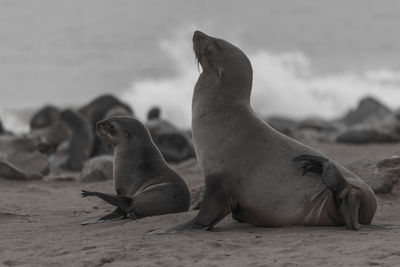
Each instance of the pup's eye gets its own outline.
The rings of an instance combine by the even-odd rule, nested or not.
[[[109,125],[108,128],[110,129],[114,129],[114,125]]]

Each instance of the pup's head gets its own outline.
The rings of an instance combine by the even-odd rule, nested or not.
[[[148,140],[150,137],[148,131],[142,123],[135,119],[131,117],[125,116],[117,116],[109,118],[96,122],[96,129],[99,135],[103,137],[104,139],[115,147],[123,143],[128,143],[134,141],[139,141],[143,142]]]

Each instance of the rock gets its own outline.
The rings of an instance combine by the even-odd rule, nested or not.
[[[358,127],[356,128],[352,128],[344,131],[336,136],[336,142],[343,143],[363,144],[370,143],[381,143],[398,142],[400,141],[400,137],[398,134],[382,129],[363,127]]]
[[[11,154],[4,154],[0,159],[0,177],[7,179],[24,180],[34,180],[41,179],[45,175],[49,173],[49,165],[48,160],[46,156],[37,152],[31,153],[20,152],[16,152]]]
[[[13,153],[22,152],[31,153],[39,150],[40,147],[42,142],[41,138],[36,137],[32,137],[24,135],[23,136],[5,135],[0,135],[0,153],[5,153],[9,154]]]
[[[99,156],[92,158],[85,162],[83,169],[80,175],[80,181],[85,182],[94,182],[99,181],[112,180],[113,178],[113,156],[105,155],[101,155],[103,156]]]
[[[10,154],[7,158],[7,160],[16,166],[28,172],[37,173],[41,173],[39,174],[45,175],[49,174],[50,168],[48,158],[47,156],[42,154],[38,152],[33,152],[35,153],[16,153]]]
[[[337,135],[336,140],[337,142],[362,144],[367,143],[375,143],[400,142],[400,122],[392,111],[374,98],[370,97],[367,97],[362,99],[356,109],[349,112],[339,121],[345,124],[348,128]]]
[[[386,121],[390,123],[393,121],[397,121],[392,111],[384,105],[375,99],[371,97],[367,97],[362,99],[359,103],[358,107],[354,110],[349,111],[340,121],[349,126],[353,125],[362,124],[377,124],[375,123],[381,124]]]
[[[297,128],[301,130],[304,129],[312,129],[318,131],[325,131],[327,132],[336,131],[340,128],[337,124],[337,123],[319,118],[310,118],[302,120],[298,123]]]
[[[370,185],[373,190],[376,194],[382,194],[391,192],[392,188],[393,188],[394,182],[391,175],[382,168],[375,163],[366,159],[365,159],[347,164],[345,167],[356,174],[368,184]]]
[[[395,156],[392,158],[383,160],[378,162],[377,167],[380,169],[385,171],[390,177],[395,184],[396,184],[399,182],[400,178],[400,157],[396,156]]]

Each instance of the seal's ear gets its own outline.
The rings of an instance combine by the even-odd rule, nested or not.
[[[129,138],[130,137],[130,133],[129,132],[125,130],[124,133],[125,137]]]
[[[218,76],[219,80],[222,80],[224,73],[224,71],[222,67],[218,67]]]

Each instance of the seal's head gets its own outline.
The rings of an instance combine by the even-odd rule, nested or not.
[[[150,136],[148,131],[142,123],[135,119],[131,117],[125,116],[117,116],[109,118],[97,122],[96,127],[98,134],[104,138],[108,142],[115,147],[119,145],[133,142],[137,142],[143,144],[150,140]]]
[[[204,73],[212,75],[216,75],[217,78],[224,82],[231,82],[245,84],[251,88],[252,78],[252,68],[249,60],[247,57],[239,48],[224,40],[209,36],[200,31],[195,31],[193,37],[193,48],[198,62],[202,67]]]
[[[147,117],[147,119],[150,120],[156,119],[160,119],[160,115],[161,111],[159,107],[154,107],[148,112]]]

